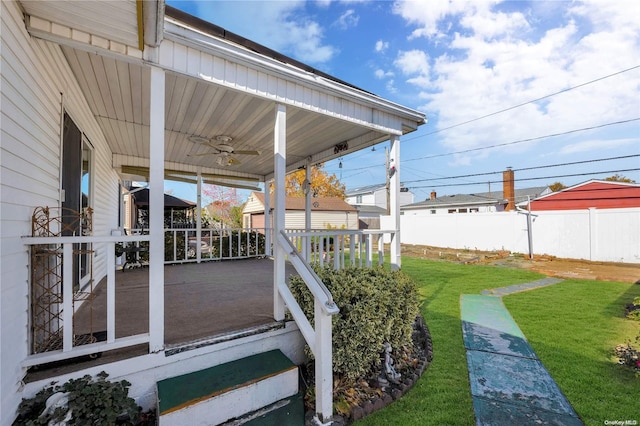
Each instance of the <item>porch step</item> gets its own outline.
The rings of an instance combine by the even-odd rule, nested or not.
[[[266,352],[187,374],[159,381],[157,386],[159,425],[216,425],[261,409],[298,393],[298,369],[279,349]]]
[[[305,423],[304,400],[302,392],[291,397],[286,398],[259,410],[247,414],[239,418],[227,422],[222,426],[303,426]]]

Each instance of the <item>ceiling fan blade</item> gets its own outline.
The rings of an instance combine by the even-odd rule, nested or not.
[[[214,155],[218,154],[218,152],[207,152],[209,153],[193,154],[187,154],[188,157],[197,157],[201,156]]]
[[[260,151],[250,150],[234,150],[233,153],[239,155],[260,155],[261,153]]]

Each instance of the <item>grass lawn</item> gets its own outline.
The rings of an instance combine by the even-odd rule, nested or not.
[[[634,294],[640,296],[640,287],[627,283],[613,283],[576,280],[541,289],[506,297],[505,303],[545,365],[557,381],[581,417],[589,424],[604,424],[604,420],[636,419],[640,422],[640,379],[633,379],[632,373],[624,372],[610,362],[609,349],[632,335],[638,324],[622,318],[623,301],[630,302]],[[544,276],[529,271],[478,265],[464,265],[403,257],[402,269],[416,281],[423,299],[421,311],[430,330],[434,348],[434,359],[418,383],[399,401],[357,423],[358,426],[376,425],[474,425],[474,419],[460,319],[459,299],[461,294],[479,294],[482,290],[537,280]],[[620,407],[607,412],[604,418],[595,406],[605,407],[613,405]],[[558,333],[569,337],[564,340]]]
[[[606,420],[634,420],[640,423],[640,378],[634,378],[633,374],[612,362],[611,350],[618,344],[633,340],[640,332],[640,322],[624,318],[624,305],[640,295],[640,286],[626,283],[579,280],[567,280],[557,285],[528,292],[511,295],[503,298],[505,304],[545,366],[571,403],[586,425],[603,425]]]

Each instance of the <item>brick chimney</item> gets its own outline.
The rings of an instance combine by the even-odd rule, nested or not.
[[[430,195],[430,199],[432,200],[436,199],[437,195],[435,191],[431,191]]]
[[[507,200],[507,203],[505,207],[505,211],[510,211],[515,210],[515,199],[514,178],[514,174],[513,170],[509,167],[507,167],[507,170],[503,171],[503,195],[505,200]]]

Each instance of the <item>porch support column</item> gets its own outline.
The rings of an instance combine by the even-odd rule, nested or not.
[[[201,171],[198,171],[197,176],[197,181],[196,214],[196,255],[197,263],[201,263],[201,248],[202,226],[202,213],[201,215],[202,205],[201,195],[202,191],[202,178]],[[211,241],[208,242],[211,243]]]
[[[311,162],[307,158],[305,169],[305,231],[309,232],[311,229],[311,200],[312,196],[311,185]],[[310,262],[311,256],[311,239],[308,235],[303,238],[304,243],[303,250],[303,256],[307,262]]]
[[[165,146],[164,139],[165,117],[165,73],[161,68],[151,67],[150,72],[150,149],[149,156],[150,160],[149,183],[149,220],[150,226],[149,265],[149,349],[151,353],[162,351],[164,347],[164,160]]]
[[[274,196],[275,200],[274,213],[274,236],[275,248],[274,271],[274,319],[280,321],[284,319],[285,309],[285,304],[278,290],[278,285],[286,282],[285,271],[285,251],[277,241],[277,235],[285,229],[285,186],[286,164],[286,107],[281,104],[277,104],[275,114],[274,139]]]
[[[400,223],[400,140],[398,135],[391,135],[390,140],[391,145],[390,154],[390,167],[389,171],[390,177],[390,212],[392,227],[395,232],[391,238],[390,252],[391,262],[391,269],[396,270],[401,268]]]
[[[270,185],[270,181],[265,183],[265,191],[264,216],[265,238],[265,256],[272,256],[273,253],[271,245],[274,240],[272,237],[273,236],[271,224],[271,208]]]

